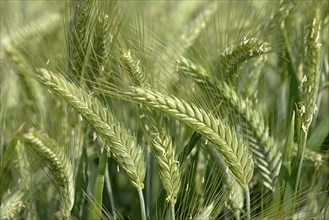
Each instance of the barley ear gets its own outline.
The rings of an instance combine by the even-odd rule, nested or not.
[[[147,120],[147,124],[150,128],[152,139],[152,151],[155,158],[157,162],[159,169],[159,173],[163,184],[166,191],[167,195],[166,201],[172,203],[170,204],[175,204],[180,186],[180,173],[178,161],[176,159],[172,141],[170,136],[164,134],[164,131],[161,130],[162,124],[158,114],[154,113],[148,109],[144,109],[140,108],[140,112],[143,112],[146,116]],[[145,80],[145,75],[139,60],[138,60],[132,55],[130,50],[122,50],[121,58],[125,67],[126,67],[130,77],[131,83],[135,86],[144,86]]]
[[[128,131],[122,127],[103,104],[96,98],[89,95],[83,90],[68,81],[62,76],[58,76],[44,69],[40,69],[36,79],[60,97],[73,108],[94,128],[97,133],[109,147],[114,157],[119,164],[126,172],[130,178],[132,184],[138,189],[144,189],[145,168],[144,153],[142,148],[137,142],[134,136]]]
[[[238,138],[236,133],[232,130],[231,130],[229,125],[225,124],[220,120],[216,118],[202,109],[177,98],[163,95],[153,90],[134,87],[131,87],[130,92],[126,92],[125,95],[134,101],[139,102],[147,106],[147,107],[159,110],[173,117],[201,134],[215,145],[217,150],[223,158],[232,173],[242,188],[247,189],[249,181],[251,180],[253,172],[253,161],[250,153]]]
[[[320,75],[319,66],[319,62],[320,42],[320,22],[317,17],[314,17],[311,24],[308,25],[306,35],[304,41],[305,46],[304,51],[304,59],[302,69],[302,77],[300,85],[301,95],[303,97],[303,101],[300,103],[298,103],[299,113],[302,119],[302,129],[306,135],[313,118],[315,111],[317,111],[316,106],[316,102],[319,86]]]
[[[221,55],[219,59],[219,62],[220,72],[226,77],[232,78],[234,73],[236,73],[238,66],[249,59],[255,57],[264,55],[271,52],[272,50],[270,45],[262,40],[255,38],[245,38],[241,43],[237,45],[233,45],[225,50]]]
[[[106,14],[100,12],[96,20],[95,28],[93,36],[91,53],[89,62],[90,64],[90,71],[89,75],[90,79],[89,80],[93,81],[97,79],[104,71],[105,70],[105,66],[110,50],[111,45],[113,38],[113,37],[110,33],[110,29],[109,16]]]
[[[21,188],[22,188],[24,192],[30,193],[33,189],[33,184],[31,172],[31,166],[27,152],[22,142],[18,141],[16,145],[16,149],[17,159],[19,167],[21,181],[22,185]],[[27,218],[30,219],[37,219],[38,217],[36,210],[36,205],[34,197],[29,197],[28,199],[24,198],[25,203],[27,208]]]
[[[17,219],[19,215],[26,207],[23,201],[24,194],[22,190],[18,190],[2,198],[0,209],[0,219],[8,220],[13,219]]]
[[[90,46],[90,35],[87,28],[90,28],[90,23],[93,19],[92,20],[93,0],[81,0],[83,1],[72,2],[71,11],[71,18],[67,37],[68,39],[67,45],[68,47],[68,54],[69,58],[68,65],[68,72],[67,76],[71,78],[79,81],[84,75],[85,69],[85,65],[87,54],[88,47]]]
[[[122,51],[121,58],[122,62],[123,60],[123,66],[128,70],[132,85],[136,86],[140,86],[144,84],[145,80],[145,74],[141,66],[140,61],[133,56],[130,50],[124,49]]]
[[[199,12],[194,19],[183,27],[183,31],[180,37],[183,42],[183,48],[186,50],[193,46],[202,33],[207,27],[207,25],[217,10],[214,9],[214,5],[211,1],[211,3],[207,3],[205,4],[209,4]]]
[[[159,167],[159,171],[162,182],[166,191],[167,195],[166,201],[167,201],[175,205],[180,186],[180,173],[178,161],[176,159],[172,141],[170,136],[160,136],[159,132],[158,134],[154,134],[152,149],[158,165]]]
[[[204,210],[198,214],[195,218],[197,220],[211,219],[210,216],[211,218],[211,214],[214,209],[215,208],[213,203],[211,203],[211,204],[204,208]]]
[[[60,198],[60,207],[61,211],[65,217],[69,217],[74,203],[74,196],[75,192],[73,172],[72,165],[68,159],[63,151],[63,148],[57,144],[54,140],[44,133],[41,133],[34,130],[30,130],[29,132],[24,135],[24,140],[29,148],[36,154],[40,157],[42,163],[46,165],[49,171],[49,173],[53,178],[55,182],[59,192]]]
[[[261,175],[264,185],[273,191],[275,187],[275,182],[278,174],[281,161],[281,155],[277,148],[277,144],[274,140],[268,133],[267,128],[263,119],[257,112],[253,110],[249,103],[239,97],[237,93],[229,85],[224,82],[215,81],[211,79],[202,67],[184,58],[182,58],[178,63],[179,71],[195,80],[200,86],[206,90],[210,89],[216,98],[224,101],[224,103],[231,112],[238,115],[243,121],[243,128],[247,135],[255,160],[255,164]]]

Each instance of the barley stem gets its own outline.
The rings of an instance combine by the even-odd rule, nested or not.
[[[146,216],[145,205],[144,198],[143,194],[142,189],[138,189],[139,198],[140,202],[141,214],[142,220],[146,220]]]
[[[92,204],[92,206],[89,217],[90,220],[94,219],[98,220],[102,218],[102,203],[103,205],[102,199],[104,184],[104,174],[106,170],[107,162],[108,158],[107,153],[105,149],[103,149],[99,163],[96,180],[94,188],[94,201]]]
[[[175,204],[173,203],[170,204],[171,208],[171,219],[174,220],[175,220]]]
[[[105,177],[105,181],[106,187],[109,197],[111,208],[112,214],[113,216],[113,220],[117,220],[117,215],[116,213],[114,201],[112,188],[109,174],[108,163],[106,166]]]
[[[251,215],[250,211],[251,213],[250,206],[250,192],[248,187],[246,190],[246,204],[247,216],[247,220],[250,220],[251,219]]]

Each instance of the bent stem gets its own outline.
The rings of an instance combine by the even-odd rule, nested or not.
[[[250,195],[249,188],[247,188],[246,193],[246,206],[247,216],[247,220],[250,220],[251,219],[250,206]]]
[[[142,220],[146,220],[146,216],[145,207],[144,197],[143,194],[142,189],[138,189],[139,198],[140,202],[141,212]]]

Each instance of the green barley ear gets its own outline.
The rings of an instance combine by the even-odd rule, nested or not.
[[[195,218],[197,220],[211,219],[210,218],[211,214],[214,208],[214,204],[212,202],[211,204],[204,208],[204,210],[198,214]]]
[[[21,188],[26,192],[31,192],[33,188],[33,184],[31,172],[31,166],[27,152],[23,144],[19,140],[16,145],[16,151],[19,170],[20,177],[22,186]],[[30,219],[36,219],[38,218],[36,210],[35,198],[31,197],[27,199],[25,199],[25,203],[27,208],[27,218]]]
[[[187,50],[192,46],[193,46],[204,30],[206,30],[207,26],[207,25],[217,10],[214,9],[215,5],[211,2],[209,3],[205,3],[209,5],[207,5],[197,14],[193,20],[189,22],[186,26],[183,27],[183,32],[180,36],[181,40],[183,41],[183,45],[182,45],[185,50]]]
[[[60,97],[88,122],[95,130],[98,134],[110,148],[110,150],[116,160],[129,176],[133,186],[140,190],[144,188],[145,168],[144,154],[141,146],[137,144],[135,137],[123,128],[112,116],[108,111],[108,109],[96,98],[89,95],[83,90],[79,88],[75,85],[67,81],[64,77],[59,75],[57,76],[51,72],[41,68],[37,77],[37,80]]]
[[[173,117],[201,134],[215,145],[217,150],[223,158],[232,173],[242,188],[246,189],[248,188],[248,184],[252,177],[254,164],[249,151],[247,149],[238,138],[237,134],[232,130],[231,130],[229,126],[197,106],[188,103],[175,97],[169,97],[153,90],[134,87],[131,87],[131,91],[125,93],[126,96],[135,101],[143,104],[150,108],[159,110]]]
[[[19,218],[19,215],[26,207],[23,201],[24,194],[22,190],[19,190],[7,195],[2,199],[0,209],[0,219],[8,220],[12,219],[16,219]]]
[[[95,29],[92,38],[93,38],[90,59],[89,64],[90,62],[90,71],[89,75],[90,79],[88,80],[94,81],[104,72],[105,68],[106,61],[107,61],[113,39],[113,37],[110,33],[110,24],[109,17],[108,15],[101,12],[100,12],[96,20]]]
[[[177,71],[181,72],[190,76],[196,81],[199,83],[206,85],[207,83],[205,79],[208,78],[208,74],[205,69],[201,66],[194,63],[190,60],[185,58],[186,57],[181,57],[177,62]]]
[[[218,100],[224,100],[226,105],[231,112],[236,114],[243,120],[244,130],[247,134],[256,162],[256,167],[260,172],[264,185],[273,191],[275,187],[275,182],[279,171],[281,154],[278,152],[277,145],[272,137],[268,133],[267,128],[263,119],[257,112],[253,110],[249,103],[239,97],[233,89],[229,85],[224,82],[212,81],[203,68],[184,58],[178,61],[178,67],[180,72],[194,79],[200,86],[206,90],[210,90]]]
[[[94,1],[90,0],[80,0],[82,1],[72,2],[71,9],[71,18],[67,37],[68,41],[67,45],[68,47],[68,55],[69,59],[68,64],[68,72],[67,76],[79,82],[81,77],[83,77],[85,72],[88,47],[89,47],[90,35],[90,31],[89,31],[91,24],[89,22],[93,20],[94,12],[93,14]]]
[[[164,187],[167,193],[166,201],[170,202],[170,203],[175,205],[180,186],[180,172],[178,162],[176,159],[175,153],[173,148],[173,144],[170,136],[159,136],[162,134],[154,134],[154,137],[152,141],[153,145],[152,149],[154,153],[157,162],[160,168],[159,171]]]
[[[302,78],[300,83],[301,97],[303,97],[303,101],[300,103],[298,103],[299,113],[302,119],[302,129],[306,135],[313,118],[315,111],[317,111],[316,102],[319,86],[320,74],[319,67],[319,63],[320,41],[320,22],[317,17],[314,17],[311,24],[307,25],[306,35],[304,41],[305,46],[304,51],[304,59],[302,67]]]
[[[124,49],[123,48],[121,55],[121,60],[123,61],[123,65],[126,70],[128,71],[131,81],[132,85],[139,86],[143,85],[145,81],[145,74],[140,63],[140,60],[137,59],[132,55],[130,50]]]
[[[13,63],[14,70],[18,73],[18,76],[20,88],[23,92],[18,93],[21,97],[20,96],[20,100],[29,107],[31,115],[39,112],[40,110],[38,108],[39,99],[37,91],[36,86],[32,80],[27,76],[33,72],[31,66],[26,59],[12,44],[8,44],[5,49],[6,49],[6,53]]]
[[[264,29],[269,30],[277,29],[275,28],[285,29],[288,16],[290,15],[296,4],[296,0],[289,1],[281,0],[280,1],[276,9],[272,14],[269,21],[268,22],[264,24]]]
[[[218,169],[217,175],[219,176],[223,183],[223,188],[228,197],[225,203],[225,204],[237,218],[241,215],[241,210],[243,210],[244,202],[244,198],[243,191],[241,187],[238,182],[234,179],[228,168],[225,164],[223,160],[220,158],[218,153],[213,149],[206,149],[208,153],[213,157],[210,158],[214,158],[214,160]]]
[[[24,141],[28,144],[27,146],[36,154],[40,157],[42,163],[44,163],[47,167],[51,176],[55,182],[55,186],[59,188],[58,189],[60,197],[60,208],[62,213],[65,217],[69,217],[71,213],[72,208],[74,204],[75,185],[74,181],[72,165],[63,151],[63,148],[57,144],[54,140],[44,133],[41,133],[34,130],[30,130],[29,132],[24,135]]]
[[[159,167],[159,173],[167,195],[166,201],[174,205],[176,201],[180,186],[180,171],[178,162],[176,158],[174,147],[170,136],[168,136],[162,129],[163,125],[162,120],[158,113],[153,113],[150,109],[146,108],[140,108],[140,112],[145,114],[147,120],[145,125],[149,127],[151,133],[152,143],[152,151],[155,158]],[[131,82],[134,86],[145,86],[145,75],[139,60],[132,56],[130,50],[122,50],[122,58],[124,65],[129,73],[130,78]]]
[[[270,45],[262,40],[255,38],[245,38],[242,42],[237,45],[233,45],[225,50],[221,55],[219,59],[219,71],[224,75],[222,76],[232,78],[236,72],[240,64],[252,58],[264,55],[270,53],[272,50]]]

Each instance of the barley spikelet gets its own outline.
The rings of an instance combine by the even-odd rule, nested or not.
[[[208,5],[199,12],[194,19],[190,22],[183,28],[183,32],[180,37],[182,39],[183,43],[183,47],[186,50],[193,46],[196,41],[200,36],[202,33],[202,31],[206,29],[207,24],[210,20],[213,15],[216,11],[215,9],[214,11],[214,6],[212,3],[208,3],[210,4]]]
[[[167,134],[163,128],[164,126],[163,119],[159,113],[160,112],[153,112],[148,108],[141,108],[140,111],[144,114],[146,119],[145,123],[148,127],[151,135],[152,141],[151,139],[152,144],[151,148],[158,165],[158,170],[165,190],[167,194],[166,201],[171,203],[175,205],[181,182],[180,178],[181,178],[180,166],[178,161],[176,157],[176,153],[174,147],[171,137]]]
[[[146,118],[145,124],[149,127],[151,135],[152,141],[152,151],[155,158],[157,162],[159,169],[159,173],[163,184],[166,191],[167,195],[166,201],[171,203],[175,205],[180,186],[180,171],[178,161],[176,160],[174,147],[170,136],[168,136],[162,128],[163,126],[163,120],[157,112],[153,112],[148,108],[139,108],[140,113],[144,114]],[[126,67],[128,67],[129,74],[132,84],[135,86],[144,86],[145,80],[145,76],[140,64],[140,61],[131,56],[130,50],[122,50],[122,58]]]
[[[236,45],[234,45],[226,49],[221,55],[219,59],[219,64],[220,70],[224,75],[226,77],[232,77],[232,74],[236,72],[239,65],[249,59],[255,57],[259,56],[264,55],[271,52],[272,49],[268,43],[256,38],[251,38],[249,39],[245,38],[240,44]]]
[[[211,214],[213,210],[215,207],[213,203],[211,203],[211,204],[204,208],[204,210],[195,217],[196,220],[200,220],[211,219],[210,216],[211,218]]]
[[[203,85],[206,85],[207,83],[206,79],[208,78],[208,75],[205,69],[199,65],[197,65],[191,61],[183,57],[181,57],[180,60],[177,61],[177,70],[180,72],[182,72],[189,75],[190,76],[197,82]]]
[[[302,119],[302,129],[306,135],[313,118],[313,116],[316,110],[316,101],[318,92],[320,75],[319,67],[318,63],[320,48],[320,26],[318,18],[315,17],[312,22],[307,28],[307,32],[305,37],[304,60],[302,68],[302,78],[300,86],[301,94],[304,100],[300,103],[298,103],[299,111],[300,115]]]
[[[31,166],[29,160],[28,155],[24,146],[19,140],[16,145],[16,149],[17,159],[19,167],[21,181],[22,185],[21,189],[26,192],[28,193],[32,191],[33,185],[31,171]],[[37,215],[35,201],[33,197],[29,197],[28,200],[24,198],[25,203],[27,208],[27,218],[30,219],[35,219],[39,217]]]
[[[211,90],[215,97],[225,100],[230,110],[237,113],[238,115],[242,117],[243,121],[246,125],[246,129],[243,129],[247,132],[249,141],[251,145],[254,156],[256,160],[256,166],[260,171],[265,186],[274,191],[275,181],[279,171],[281,154],[278,151],[276,147],[277,146],[272,137],[268,135],[268,132],[265,123],[261,117],[257,117],[258,114],[253,110],[249,104],[239,97],[231,87],[225,83],[216,81],[216,83],[210,79],[204,71],[200,72],[197,70],[202,70],[202,67],[198,67],[190,61],[179,60],[179,66],[185,66],[181,68],[181,72],[191,77],[202,87]]]
[[[104,67],[107,59],[112,41],[113,36],[110,33],[110,29],[109,16],[103,13],[99,13],[99,14],[96,20],[95,29],[93,36],[92,51],[90,58],[90,69],[91,73],[89,75],[91,81],[93,81],[99,77],[102,72],[103,72],[105,67]]]
[[[140,113],[145,115],[146,119],[145,124],[149,127],[151,135],[152,141],[152,151],[155,158],[157,162],[159,169],[159,173],[163,184],[166,191],[167,195],[166,201],[171,203],[175,205],[180,186],[180,174],[179,165],[176,159],[172,141],[170,136],[166,135],[162,128],[163,126],[163,120],[157,112],[153,112],[148,108],[139,108]],[[126,67],[128,67],[129,74],[131,81],[134,86],[144,86],[145,80],[145,76],[140,64],[140,61],[131,56],[130,50],[122,50],[122,58]]]
[[[256,115],[260,115],[252,109],[250,105],[238,96],[232,88],[225,83],[221,83],[217,86],[220,96],[226,100],[234,111],[238,113],[246,124],[246,129],[243,130],[247,133],[247,136],[252,147],[252,150],[255,156],[256,161],[256,165],[259,170],[264,182],[264,185],[268,187],[269,189],[274,190],[276,178],[279,173],[279,171],[281,160],[281,155],[277,148],[277,145],[274,140],[269,134],[262,117]],[[255,140],[252,138],[255,137]]]
[[[124,65],[129,73],[132,84],[136,86],[140,86],[144,83],[145,79],[145,75],[140,64],[140,60],[137,59],[132,55],[130,50],[123,50],[122,53],[121,58],[123,61]]]
[[[142,103],[148,107],[156,109],[166,113],[170,115],[203,135],[203,136],[214,144],[232,173],[238,182],[244,189],[248,188],[247,184],[249,183],[253,173],[253,162],[250,154],[246,147],[242,145],[241,141],[237,137],[233,130],[227,125],[218,119],[209,114],[204,110],[197,107],[175,97],[171,97],[163,95],[155,91],[148,89],[144,89],[135,87],[131,87],[131,92],[124,93],[130,98],[135,101]]]
[[[305,148],[304,155],[303,155],[305,160],[307,160],[315,164],[315,166],[320,166],[326,163],[326,159],[327,161],[328,157],[323,155],[322,154],[309,149]],[[297,153],[297,147],[298,146],[294,147],[294,151],[293,153],[296,157]]]
[[[218,168],[218,175],[221,180],[222,180],[223,184],[223,188],[227,194],[228,196],[226,205],[230,208],[235,215],[238,216],[240,215],[240,210],[242,210],[243,209],[244,201],[243,191],[241,187],[238,182],[234,179],[228,168],[218,154],[214,149],[210,149],[209,153],[215,158],[216,164]]]
[[[64,216],[69,217],[74,203],[74,197],[75,193],[74,180],[72,166],[62,149],[57,143],[46,134],[31,130],[30,132],[24,135],[24,140],[29,143],[28,148],[29,147],[40,157],[42,162],[46,165],[49,170],[50,175],[52,176],[58,187],[60,198],[60,209]]]
[[[283,30],[284,28],[285,30],[285,24],[288,17],[291,13],[295,6],[296,2],[295,0],[291,1],[280,0],[278,7],[272,14],[269,21],[263,25],[263,29],[265,29],[270,30],[275,28],[278,27]]]
[[[24,194],[22,190],[18,190],[8,195],[2,199],[0,209],[0,219],[8,220],[13,219],[17,219],[19,215],[26,207],[23,201]]]
[[[79,80],[82,75],[83,77],[84,67],[84,63],[86,59],[87,52],[89,44],[89,39],[90,37],[87,30],[90,22],[93,8],[93,1],[89,0],[81,0],[83,1],[74,2],[75,8],[72,13],[72,18],[70,22],[70,25],[68,33],[68,53],[69,57],[68,70],[73,75],[72,77]]]
[[[31,67],[25,57],[16,49],[14,47],[12,44],[8,44],[5,49],[7,54],[11,59],[13,61],[14,65],[13,65],[16,72],[18,73],[20,89],[25,92],[20,92],[19,95],[21,96],[20,99],[23,102],[30,108],[31,108],[31,112],[34,113],[39,112],[38,107],[37,109],[38,97],[36,94],[38,94],[35,88],[36,85],[31,81],[32,80],[25,75],[27,75],[33,72]]]
[[[39,72],[38,80],[57,95],[61,97],[72,107],[91,125],[110,148],[110,150],[116,160],[127,173],[133,185],[138,189],[143,189],[143,182],[145,175],[145,164],[143,150],[137,143],[134,136],[122,129],[119,123],[112,117],[108,111],[98,99],[86,94],[85,92],[66,80],[61,76],[56,76],[52,73],[42,68]]]
[[[159,171],[164,187],[167,193],[166,201],[170,202],[175,205],[180,186],[180,172],[178,162],[175,158],[175,153],[173,148],[173,144],[170,136],[160,136],[160,134],[155,134],[152,143],[153,143],[152,148],[157,162],[159,166]]]

